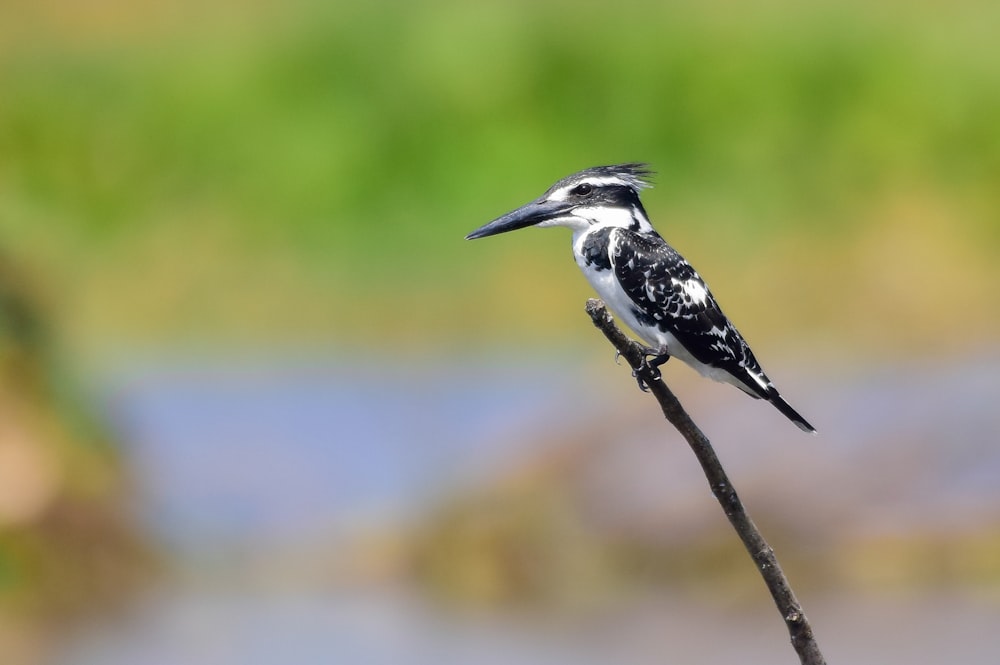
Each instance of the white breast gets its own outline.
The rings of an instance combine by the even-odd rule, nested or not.
[[[574,234],[574,255],[579,267],[598,295],[615,315],[630,328],[648,345],[654,348],[663,349],[677,346],[676,340],[668,333],[663,333],[656,329],[643,326],[632,313],[634,304],[621,287],[613,270],[597,270],[592,266],[588,266],[585,262],[582,249],[589,233],[597,230],[596,226]],[[614,244],[616,232],[612,232],[610,239]]]

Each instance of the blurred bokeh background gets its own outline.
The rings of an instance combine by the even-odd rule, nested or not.
[[[987,662],[1000,647],[1000,346],[1000,5],[989,2],[652,2],[424,2],[8,0],[0,5],[0,662],[24,664],[227,663],[532,663],[795,662],[783,626],[682,441],[660,419],[582,311],[589,289],[571,261],[567,232],[533,230],[467,244],[464,233],[540,194],[553,180],[590,165],[646,160],[659,173],[645,204],[660,232],[700,270],[791,403],[820,429],[819,438],[805,437],[772,409],[670,363],[665,376],[708,434],[803,600],[830,661],[858,663]]]

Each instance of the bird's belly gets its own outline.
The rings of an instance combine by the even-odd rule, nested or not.
[[[587,266],[580,266],[590,283],[599,296],[616,316],[631,329],[648,345],[659,350],[665,349],[673,355],[673,348],[678,346],[675,337],[652,326],[642,325],[634,312],[635,305],[621,287],[613,272],[609,270],[596,270]]]

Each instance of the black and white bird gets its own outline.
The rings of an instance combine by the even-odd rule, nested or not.
[[[761,367],[747,343],[720,308],[704,281],[686,260],[663,239],[651,225],[638,195],[648,185],[651,172],[642,164],[634,163],[590,168],[561,179],[537,199],[490,222],[469,234],[466,239],[476,239],[531,226],[564,226],[573,230],[573,251],[577,264],[606,305],[648,345],[649,365],[654,371],[673,355],[707,377],[734,385],[753,397],[768,401],[801,429],[814,434],[815,429],[783,399]]]

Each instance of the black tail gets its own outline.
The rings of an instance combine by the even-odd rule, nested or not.
[[[773,386],[769,386],[769,395],[765,398],[771,403],[784,415],[805,432],[815,434],[816,432],[815,428],[809,423],[785,401]]]

